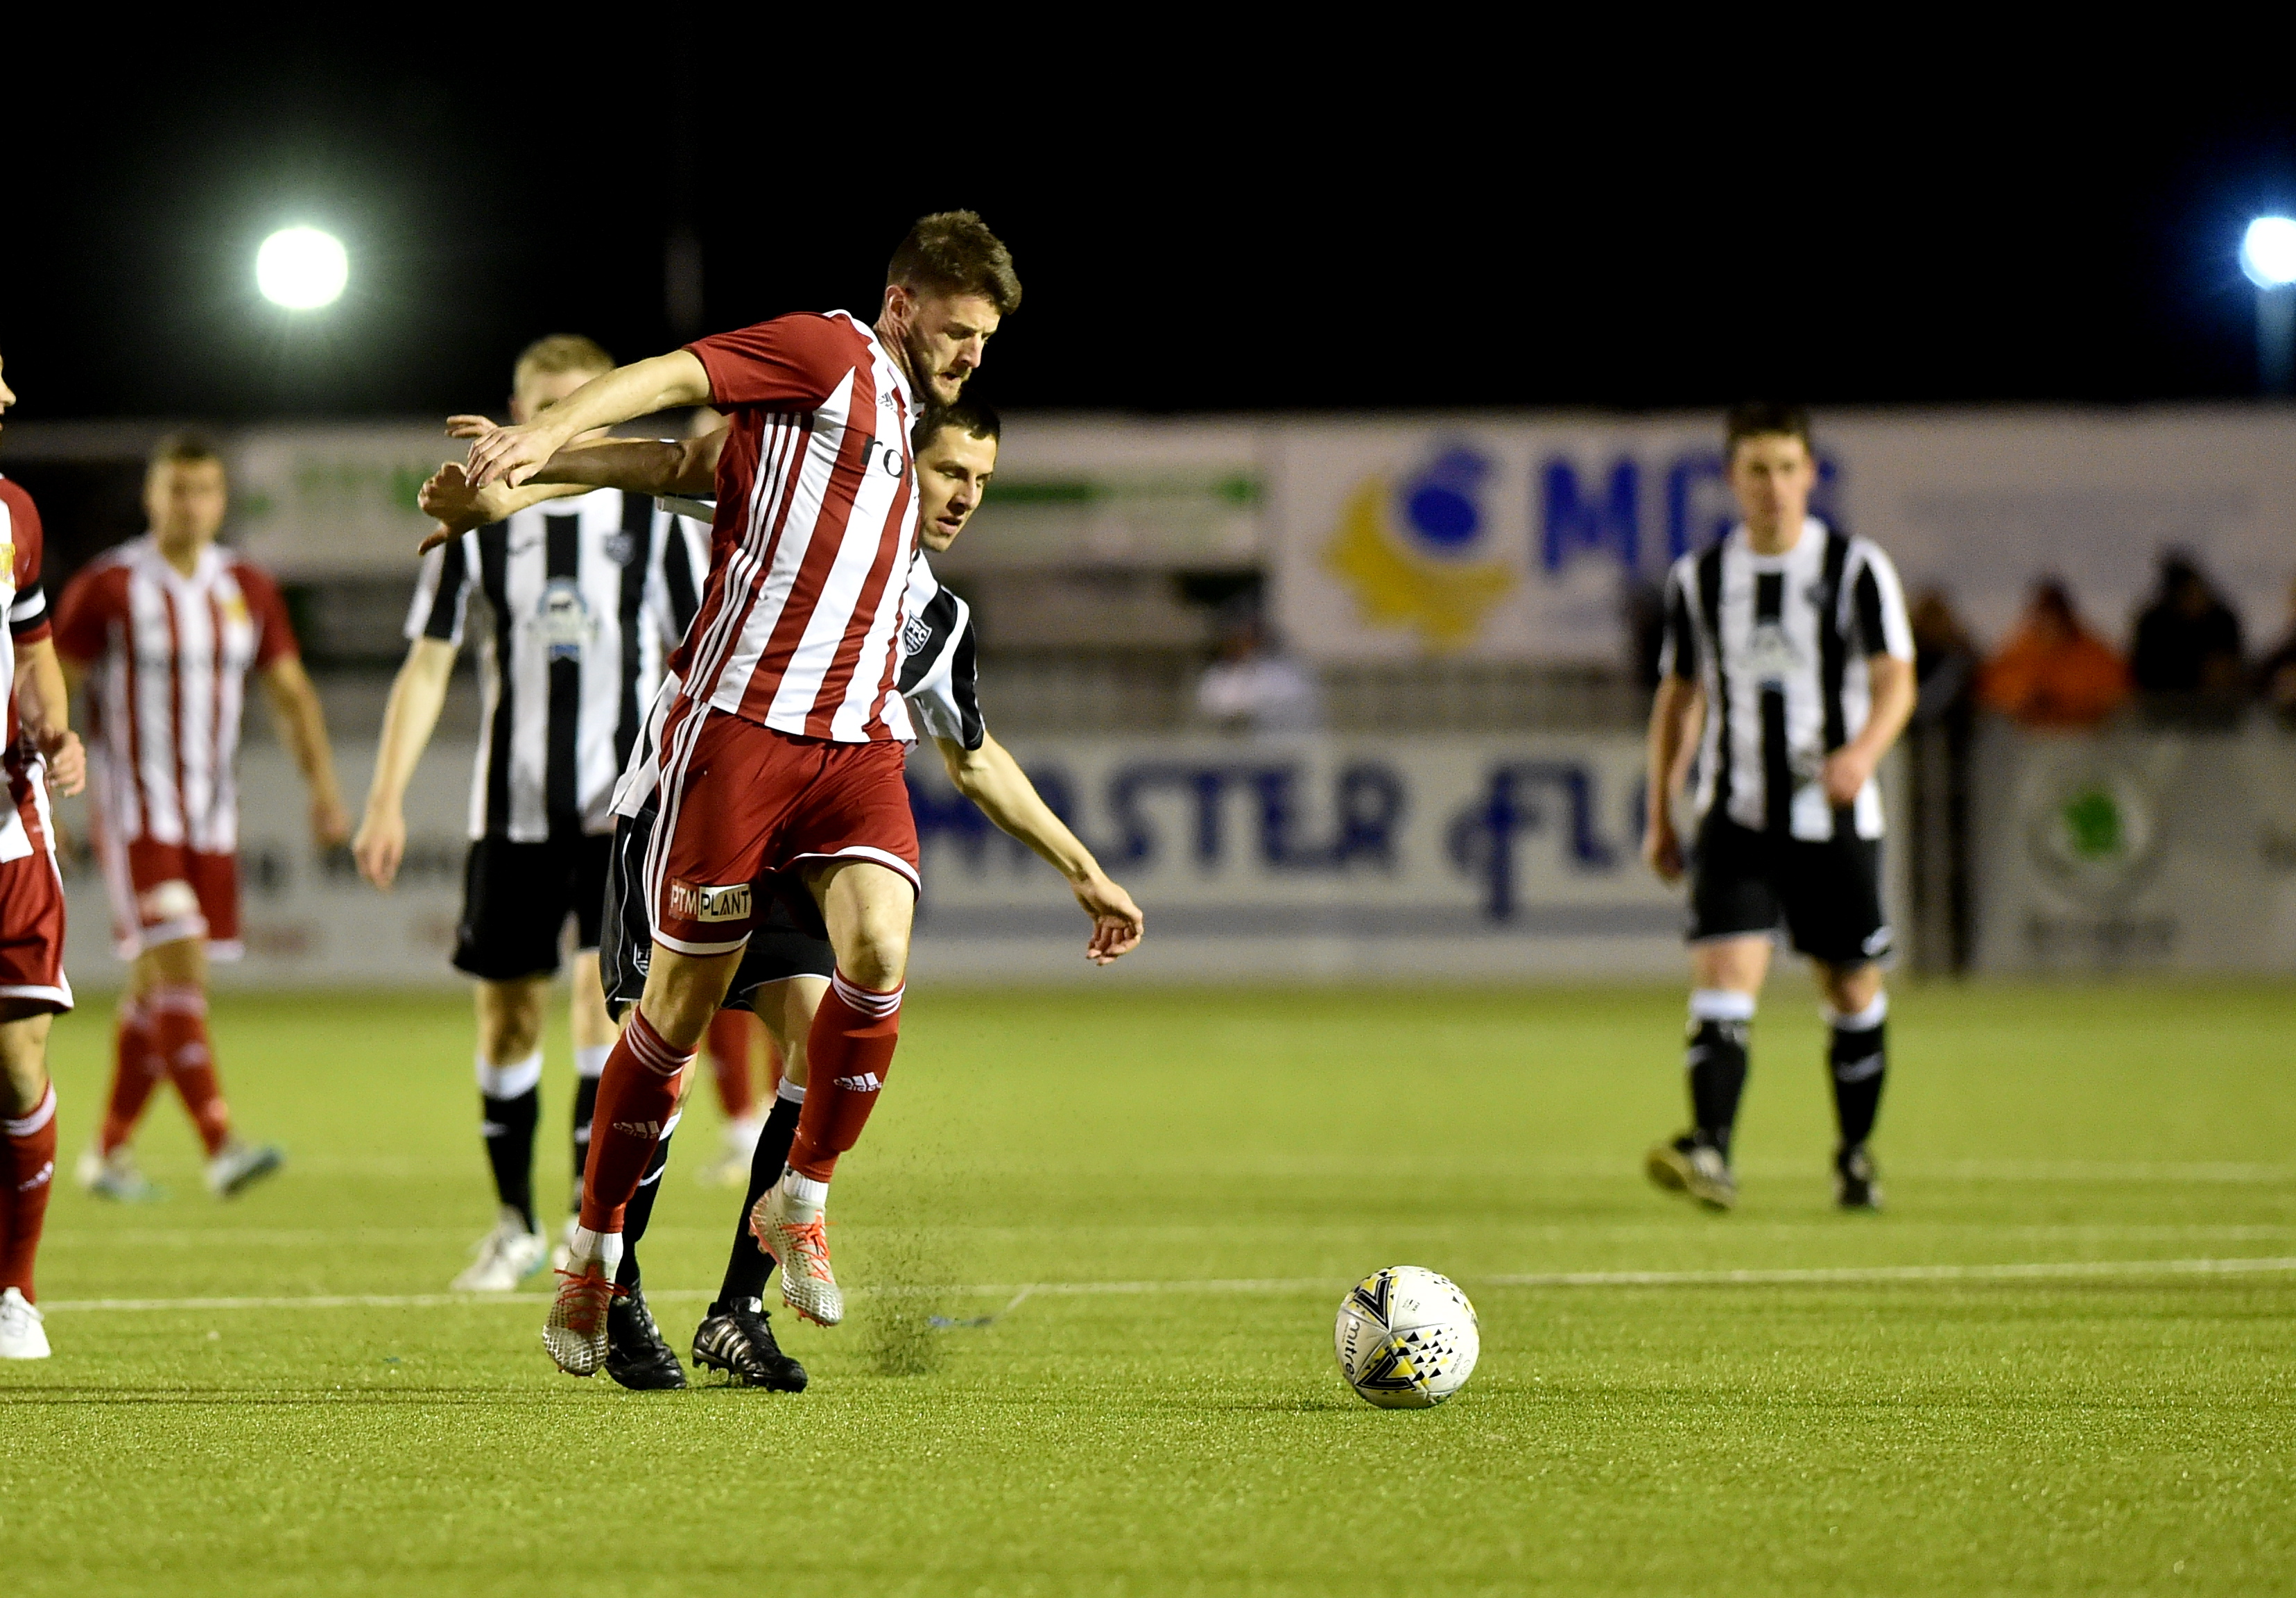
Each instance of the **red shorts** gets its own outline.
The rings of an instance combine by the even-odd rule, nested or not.
[[[7,786],[15,808],[12,821],[0,824],[0,854],[14,856],[0,860],[0,998],[34,1001],[57,1012],[70,1010],[74,1000],[62,967],[65,936],[65,906],[48,817],[44,772],[38,768],[8,774]]]
[[[917,840],[905,780],[906,745],[894,742],[839,742],[791,736],[727,713],[680,701],[661,729],[660,786],[660,816],[645,855],[645,885],[653,937],[668,947],[693,955],[721,955],[742,947],[767,906],[757,883],[813,859],[851,858],[872,860],[919,884]]]
[[[242,955],[236,855],[201,852],[181,845],[139,838],[122,845],[98,827],[94,839],[111,904],[117,951],[122,959],[132,960],[147,948],[190,938],[206,938],[210,958],[232,960]]]

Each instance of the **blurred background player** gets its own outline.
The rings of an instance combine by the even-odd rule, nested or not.
[[[1887,1002],[1878,963],[1892,950],[1878,873],[1883,817],[1874,772],[1915,706],[1915,647],[1897,573],[1878,546],[1829,528],[1807,512],[1816,475],[1807,414],[1797,408],[1750,403],[1731,413],[1725,435],[1729,481],[1743,519],[1714,545],[1678,560],[1668,578],[1661,678],[1650,720],[1646,861],[1669,883],[1691,870],[1690,937],[1693,972],[1687,1062],[1693,1128],[1647,1155],[1652,1180],[1719,1209],[1736,1202],[1730,1141],[1748,1068],[1749,1032],[1781,919],[1796,949],[1813,960],[1831,1018],[1829,1062],[1840,1136],[1834,1160],[1837,1201],[1844,1209],[1878,1209],[1881,1196],[1866,1147],[1883,1087]],[[1686,856],[1672,812],[1694,753],[1696,845]]]
[[[498,1201],[497,1220],[451,1286],[459,1291],[507,1291],[542,1266],[551,1250],[536,1215],[532,1170],[543,1061],[544,1004],[570,918],[575,928],[570,1018],[578,1079],[572,1132],[577,1192],[600,1075],[616,1036],[599,990],[596,950],[612,824],[609,801],[663,669],[698,604],[699,531],[655,509],[650,497],[604,489],[513,514],[443,542],[427,555],[406,628],[411,643],[387,703],[373,783],[355,848],[362,873],[382,889],[391,886],[406,848],[404,795],[439,717],[473,596],[491,620],[480,648],[484,707],[472,782],[463,906],[452,963],[475,979],[481,1127]],[[513,366],[512,418],[528,422],[613,365],[605,351],[586,337],[556,334],[529,346]]]
[[[602,1075],[580,1221],[543,1340],[562,1370],[588,1375],[603,1364],[625,1213],[677,1099],[677,1085],[731,980],[772,877],[796,872],[821,909],[838,965],[807,1039],[815,1071],[785,1175],[752,1215],[782,1269],[783,1299],[802,1315],[833,1325],[844,1311],[823,1229],[830,1177],[873,1112],[896,1048],[917,882],[917,839],[903,775],[908,716],[896,688],[901,606],[917,517],[909,432],[924,405],[953,403],[1021,290],[1008,251],[975,214],[949,211],[919,219],[893,252],[875,324],[842,313],[789,314],[596,378],[541,418],[478,438],[468,457],[472,484],[522,483],[580,434],[656,411],[707,404],[731,415],[719,464],[711,568],[701,612],[672,666],[683,686],[668,705],[656,760],[630,780],[660,789],[664,813],[645,865],[652,938],[646,986]]]
[[[0,1197],[0,1359],[42,1359],[51,1353],[37,1298],[34,1267],[53,1180],[56,1098],[46,1068],[46,1045],[53,1015],[70,1009],[73,996],[62,969],[65,910],[46,797],[49,783],[66,795],[78,792],[85,782],[85,753],[68,725],[68,694],[53,647],[40,575],[44,545],[42,523],[31,497],[20,485],[0,478],[0,604],[7,615],[12,646],[0,660],[0,691],[8,700],[4,768],[11,803],[0,824],[0,1136],[5,1136]],[[0,378],[0,415],[16,400]]]
[[[694,1334],[694,1362],[727,1372],[740,1384],[801,1391],[807,1373],[778,1348],[761,1299],[775,1265],[750,1227],[751,1210],[782,1176],[807,1094],[806,1037],[834,971],[834,956],[811,899],[784,881],[746,945],[720,1013],[758,1017],[783,1065],[771,1113],[755,1146],[724,1283]],[[898,682],[916,731],[937,742],[954,785],[996,824],[1061,871],[1095,924],[1086,957],[1105,965],[1137,946],[1144,930],[1139,908],[1040,798],[1013,758],[987,733],[977,699],[977,641],[968,605],[937,580],[923,553],[910,567]],[[932,554],[950,548],[979,505],[996,469],[1001,423],[989,408],[962,401],[931,412],[913,438],[920,508],[919,541]],[[644,1300],[636,1247],[648,1225],[679,1113],[671,1114],[625,1216],[624,1243],[603,1369],[631,1388],[681,1388],[685,1373],[655,1325]],[[651,941],[641,867],[660,814],[659,798],[647,791],[619,826],[601,964],[610,1008],[619,1013],[641,997],[645,975],[641,955]],[[709,492],[723,433],[681,449],[618,441],[560,453],[537,475],[537,480],[578,477],[669,493]],[[459,471],[449,470],[425,488],[424,508],[454,521],[557,490],[536,487],[472,496]]]
[[[237,1138],[219,1085],[208,1026],[209,961],[239,957],[238,805],[235,769],[249,668],[258,672],[283,743],[291,750],[309,790],[311,835],[321,852],[342,844],[348,832],[319,700],[303,668],[279,588],[269,576],[216,542],[229,505],[224,463],[208,442],[181,434],[163,440],[150,458],[143,497],[151,531],[103,554],[72,579],[56,610],[56,645],[68,679],[86,682],[93,749],[90,831],[112,907],[117,950],[133,963],[118,1011],[114,1076],[105,1117],[77,1173],[89,1192],[124,1201],[153,1196],[132,1158],[136,1121],[163,1076],[175,1083],[205,1148],[207,1187],[226,1198],[279,1168],[282,1151]]]

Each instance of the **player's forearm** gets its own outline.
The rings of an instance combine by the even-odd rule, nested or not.
[[[979,750],[968,751],[950,740],[939,740],[953,782],[998,827],[1021,840],[1073,882],[1100,875],[1100,867],[1092,854],[1043,800],[1013,757],[992,738],[986,738]]]
[[[1871,703],[1868,719],[1850,745],[1861,755],[1878,764],[1910,722],[1919,697],[1914,665],[1890,656],[1877,656],[1870,663]]]
[[[299,681],[282,692],[281,721],[292,754],[314,799],[340,805],[340,782],[332,759],[332,744],[326,732],[324,709],[312,684],[299,673]]]
[[[682,349],[626,365],[592,381],[549,409],[545,418],[550,435],[563,444],[590,431],[667,409],[688,407],[706,403],[710,398],[709,377],[698,356]]]
[[[692,452],[681,442],[668,440],[608,438],[572,444],[556,452],[530,482],[614,488],[645,495],[709,493],[714,488],[714,479],[705,474],[697,480],[691,465]]]
[[[1682,781],[1692,742],[1692,730],[1702,708],[1701,690],[1679,678],[1667,677],[1660,682],[1654,697],[1646,744],[1649,813],[1655,823],[1670,817],[1669,805]]]
[[[398,809],[417,763],[430,739],[443,709],[454,660],[454,647],[439,640],[426,639],[417,641],[396,677],[386,705],[373,776],[366,803],[368,815]]]
[[[66,679],[51,639],[42,639],[32,645],[14,645],[15,695],[20,724],[37,742],[69,731],[69,692]]]

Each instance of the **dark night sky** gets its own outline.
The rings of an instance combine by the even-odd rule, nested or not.
[[[1250,65],[1185,78],[1079,69],[1063,89],[1041,67],[1008,83],[968,78],[951,131],[920,142],[903,119],[711,92],[718,51],[677,64],[618,53],[614,70],[535,57],[530,75],[554,86],[521,96],[472,87],[447,50],[419,45],[184,47],[165,64],[124,70],[114,117],[93,118],[16,94],[8,121],[0,341],[24,417],[419,414],[499,405],[512,354],[542,332],[591,331],[624,359],[667,347],[662,242],[679,209],[679,148],[701,152],[693,214],[707,253],[707,324],[732,325],[788,309],[873,306],[885,255],[914,213],[959,203],[980,209],[1015,249],[1029,300],[991,351],[980,391],[1004,406],[1185,411],[1270,407],[1710,405],[1752,390],[1830,403],[2237,397],[2253,389],[2252,298],[2232,260],[2241,225],[2259,206],[2296,206],[2296,111],[2284,94],[2218,86],[2210,111],[2087,80],[2050,103],[1971,84],[1911,95],[1788,93],[1790,116],[1757,130],[1726,96],[1586,81],[1569,99],[1439,85],[1414,95],[1305,86],[1271,98]],[[251,285],[254,245],[291,220],[337,230],[353,251],[351,293],[331,311],[297,319],[262,305]],[[620,117],[626,131],[586,132],[584,117]]]

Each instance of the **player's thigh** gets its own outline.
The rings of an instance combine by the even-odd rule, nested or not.
[[[1751,994],[1759,993],[1763,987],[1775,947],[1775,938],[1768,933],[1710,938],[1690,946],[1693,980],[1694,987]]]
[[[741,947],[715,955],[692,955],[658,942],[653,947],[638,1008],[651,1026],[672,1046],[685,1051],[697,1047],[723,1000],[741,959]]]
[[[203,934],[189,934],[147,945],[136,957],[133,969],[136,990],[142,994],[160,986],[206,986],[209,973],[209,949]]]
[[[1789,862],[1778,877],[1788,930],[1794,949],[1824,966],[1848,969],[1883,961],[1892,953],[1893,937],[1882,901],[1879,842],[1850,836],[1818,842],[1795,841],[1785,846]]]
[[[505,1065],[529,1059],[540,1045],[545,1021],[545,1004],[551,979],[545,974],[500,979],[480,979],[474,986],[474,1005],[481,1050],[492,1064]]]
[[[209,931],[193,878],[196,873],[192,851],[183,845],[137,838],[125,842],[99,841],[108,895],[111,901],[118,947],[124,957],[134,959],[141,950],[187,939],[205,939]]]
[[[560,965],[562,932],[570,907],[570,889],[562,853],[549,842],[521,842],[495,834],[472,841],[466,861],[464,901],[452,963],[469,975],[496,982],[554,976]]]
[[[38,1007],[31,1000],[0,1000],[0,1110],[11,1118],[25,1116],[37,1108],[47,1091],[46,1045],[53,1017],[53,1010]]]
[[[882,992],[899,986],[904,980],[915,902],[915,884],[910,877],[873,860],[845,857],[816,862],[807,870],[807,881],[819,905],[839,968],[851,980]]]

